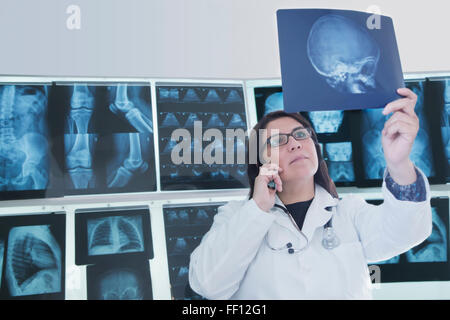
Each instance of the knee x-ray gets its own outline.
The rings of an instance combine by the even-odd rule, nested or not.
[[[122,256],[129,261],[136,259],[150,259],[153,255],[150,220],[148,208],[107,208],[96,210],[80,210],[76,212],[76,264],[79,265],[108,262],[118,259]]]
[[[50,154],[49,125],[47,119],[48,93],[50,85],[38,85],[12,84],[10,85],[0,85],[0,191],[17,191],[44,190],[48,188],[50,183]],[[2,195],[3,200],[8,197]]]
[[[71,194],[121,192],[146,191],[156,191],[156,183],[154,158],[153,127],[151,112],[150,85],[132,83],[104,84],[93,85],[84,83],[77,83],[70,85],[56,84],[52,107],[62,109],[65,124],[64,131],[65,177],[66,193]]]
[[[169,272],[172,291],[172,294],[175,299],[202,299],[202,297],[193,292],[188,283],[189,265],[189,259],[190,255],[200,243],[203,236],[210,228],[213,222],[214,217],[220,204],[208,205],[201,204],[193,206],[168,206],[163,208],[164,218],[166,233],[166,240],[169,268]]]
[[[142,261],[141,263],[123,264],[125,263],[102,264],[87,267],[87,286],[88,300],[149,300],[153,299],[151,280],[148,261]]]
[[[3,265],[4,275],[1,285],[1,298],[13,298],[60,299],[64,297],[65,261],[65,217],[62,213],[57,215],[23,216],[1,218],[2,228],[7,233],[7,244],[0,240],[0,251],[1,255],[0,266]],[[44,224],[37,224],[40,220]]]
[[[245,133],[247,126],[242,87],[157,86],[160,163],[161,185],[162,190],[209,189],[220,189],[245,187],[248,183],[246,176],[245,151]],[[184,135],[174,137],[175,130],[183,128]]]

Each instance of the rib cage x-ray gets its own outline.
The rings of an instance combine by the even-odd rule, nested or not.
[[[10,230],[8,240],[8,245],[5,266],[5,277],[11,297],[60,292],[62,286],[61,281],[61,273],[62,257],[61,250],[48,225],[32,226],[15,227]]]
[[[352,142],[340,142],[338,143],[329,143],[325,144],[325,159],[329,170],[330,176],[333,181],[340,182],[350,182],[355,181],[354,169],[353,165],[352,152]]]
[[[308,112],[309,117],[316,133],[337,133],[340,129],[343,121],[344,115],[344,111],[339,110],[331,111],[316,111]]]
[[[47,86],[15,85],[0,85],[0,191],[40,190],[45,189],[49,184],[48,127],[46,117],[47,112],[48,94]]]
[[[364,27],[358,25],[351,20],[343,16],[335,14],[329,14],[321,17],[312,25],[307,42],[307,54],[310,61],[315,70],[325,79],[329,86],[341,92],[360,94],[369,92],[376,88],[375,76],[380,55],[380,49],[377,43],[371,36]]]
[[[144,246],[142,220],[140,216],[135,217],[119,216],[112,216],[114,217],[109,217],[94,219],[88,219],[87,224],[88,250],[88,256],[136,252],[144,252]]]
[[[448,258],[447,255],[447,245],[448,228],[443,221],[439,216],[437,211],[435,207],[432,207],[432,215],[433,225],[432,234],[423,242],[417,246],[406,252],[406,257],[408,262],[446,262]]]
[[[382,148],[381,137],[381,132],[387,119],[382,113],[382,109],[365,109],[363,112],[361,130],[363,152],[363,162],[366,179],[382,179],[386,164]],[[418,97],[415,109],[415,111],[419,118],[420,123],[420,127],[411,151],[410,157],[411,161],[425,173],[429,177],[435,175],[428,125],[424,113],[424,97],[423,82],[418,82],[414,83],[406,83],[406,86],[416,93]]]

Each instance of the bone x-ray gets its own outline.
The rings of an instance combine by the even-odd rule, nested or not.
[[[76,264],[81,265],[121,259],[120,256],[126,256],[129,261],[133,259],[150,259],[153,255],[149,212],[148,208],[124,209],[119,209],[109,208],[108,210],[88,211],[81,210],[76,212]]]
[[[259,121],[262,117],[271,112],[280,110],[284,110],[282,86],[275,86],[273,87],[258,87],[254,89],[255,101],[256,108],[257,114],[257,120]]]
[[[175,190],[245,188],[248,184],[246,169],[245,148],[247,124],[242,86],[228,87],[174,86],[156,86],[157,97],[161,185],[162,190]],[[184,132],[174,131],[181,128]]]
[[[0,240],[0,250],[1,256],[0,265],[3,271],[0,293],[1,299],[64,299],[65,291],[65,214],[59,213],[57,214],[50,214],[26,216],[10,216],[0,218],[1,224],[0,237],[5,237],[5,240]]]
[[[403,75],[393,27],[392,19],[385,16],[377,16],[381,27],[373,29],[369,22],[372,18],[370,13],[345,10],[317,9],[283,9],[277,11],[278,32],[283,90],[284,106],[286,112],[360,109],[365,107],[378,108],[399,97],[396,93],[397,88],[403,87]]]
[[[352,154],[353,152],[352,143],[348,141],[345,142],[329,143],[324,144],[324,158],[327,164],[330,176],[334,182],[355,182],[355,177]]]
[[[381,271],[381,282],[387,282],[414,281],[444,281],[450,279],[450,275],[448,274],[449,262],[449,214],[449,199],[446,197],[431,198],[433,228],[431,234],[426,240],[404,253],[384,261],[377,262],[372,264],[380,265]],[[383,200],[372,200],[367,202],[378,205]]]
[[[88,300],[153,300],[151,279],[149,262],[144,260],[139,263],[112,263],[87,266],[87,290]]]
[[[188,282],[189,266],[189,258],[194,249],[199,245],[203,236],[210,228],[213,222],[214,216],[217,212],[218,208],[221,204],[206,205],[202,204],[190,206],[166,206],[163,208],[169,269],[170,281],[171,282],[172,294],[175,299],[202,299],[202,297],[195,293],[190,287]]]
[[[2,200],[22,198],[54,196],[59,195],[55,192],[49,194],[52,188],[58,189],[53,178],[55,156],[52,151],[53,142],[47,115],[49,92],[52,86],[41,84],[24,84],[12,83],[0,85],[0,191]]]
[[[75,84],[58,84],[54,86],[55,93],[52,100],[52,107],[57,110],[63,120],[64,148],[65,186],[66,194],[109,193],[145,191],[156,191],[156,183],[154,157],[153,126],[151,108],[150,85],[130,83],[96,84],[77,83]]]
[[[379,184],[383,176],[386,164],[382,147],[382,138],[381,133],[385,123],[392,115],[384,116],[381,109],[374,109],[364,109],[361,114],[361,121],[357,121],[357,125],[360,126],[359,135],[356,135],[360,141],[361,162],[363,174],[361,186],[371,186],[375,184]],[[415,112],[419,118],[420,126],[410,154],[410,158],[413,163],[424,172],[426,176],[430,178],[435,176],[436,172],[434,155],[432,151],[432,140],[431,129],[429,123],[429,112],[425,109],[429,107],[425,103],[425,81],[406,81],[406,86],[414,92],[418,96],[415,108]]]

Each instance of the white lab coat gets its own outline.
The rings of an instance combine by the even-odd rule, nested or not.
[[[421,202],[400,201],[387,189],[384,179],[382,186],[384,204],[377,206],[369,204],[360,196],[351,194],[340,200],[334,198],[321,186],[315,184],[315,196],[307,212],[302,230],[309,240],[309,245],[299,253],[289,254],[287,250],[275,251],[268,247],[280,247],[290,242],[297,248],[302,248],[306,242],[285,212],[281,209],[274,206],[269,213],[260,209],[254,200],[230,201],[226,205],[219,207],[212,226],[203,238],[200,244],[191,254],[189,273],[189,282],[194,291],[209,299],[372,299],[371,282],[367,263],[385,260],[404,252],[422,242],[432,233],[432,218],[430,202],[430,191],[428,181],[423,172],[419,169],[425,181],[426,187],[426,200]],[[323,227],[333,214],[333,227],[340,240],[340,245],[336,248],[328,250],[322,246]],[[324,207],[337,205],[336,210],[329,212]],[[277,195],[275,203],[284,205]]]

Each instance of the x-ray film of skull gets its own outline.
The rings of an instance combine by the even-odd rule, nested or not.
[[[287,112],[376,108],[384,107],[387,103],[398,98],[396,89],[404,86],[403,77],[392,21],[388,16],[378,16],[380,28],[370,24],[371,14],[356,11],[323,9],[283,9],[277,11],[279,43],[283,89],[284,108]]]
[[[48,187],[50,174],[48,126],[47,117],[48,85],[28,85],[12,84],[10,85],[0,85],[0,191],[44,190]]]

